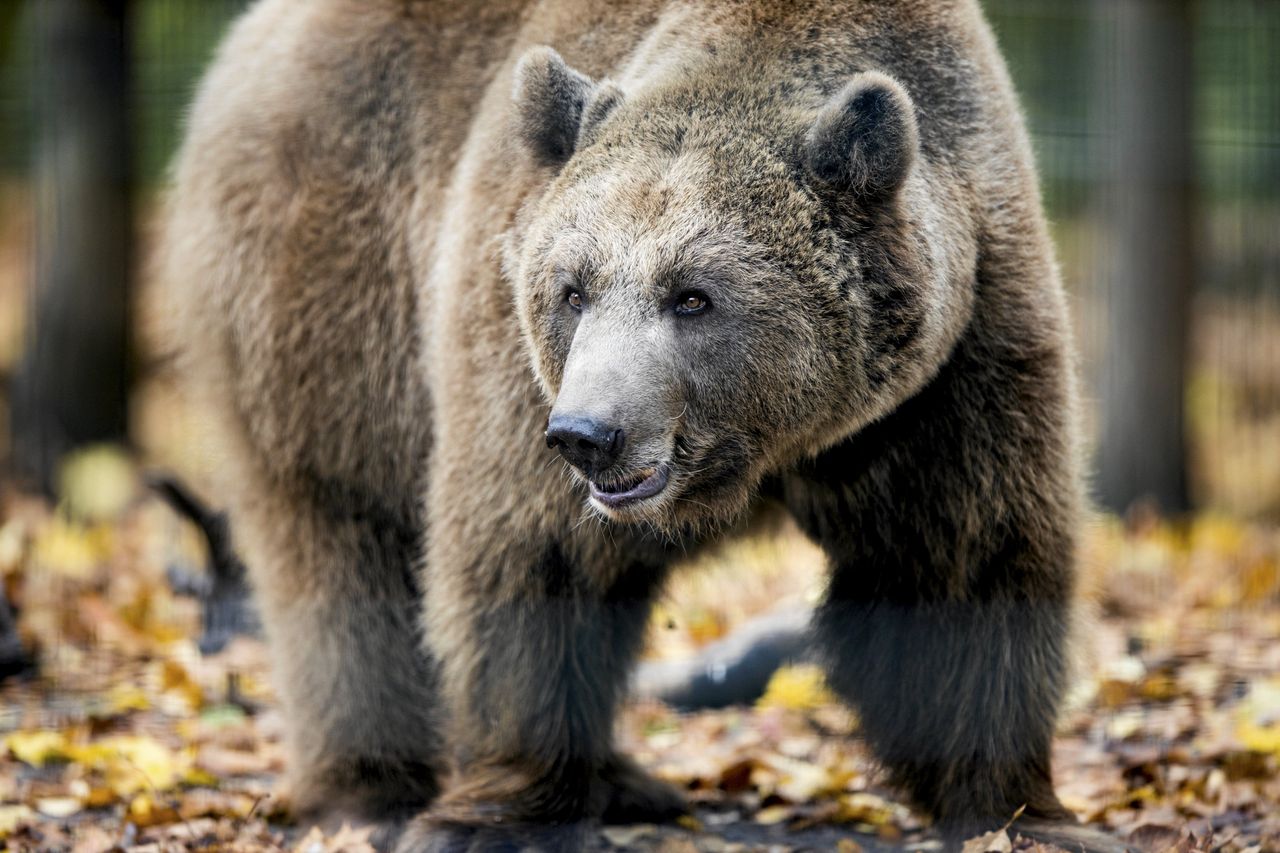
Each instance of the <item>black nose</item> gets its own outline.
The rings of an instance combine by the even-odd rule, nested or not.
[[[625,437],[622,429],[588,418],[568,416],[555,416],[549,421],[546,433],[547,446],[558,449],[565,459],[588,475],[607,469],[616,461],[622,450]]]

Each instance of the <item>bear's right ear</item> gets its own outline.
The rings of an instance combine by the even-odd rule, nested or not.
[[[559,166],[588,141],[590,133],[622,99],[622,93],[610,82],[597,82],[568,66],[555,50],[546,46],[531,48],[520,60],[516,68],[514,97],[518,114],[518,133],[523,143],[542,165]]]
[[[864,72],[857,75],[823,107],[804,139],[804,156],[808,170],[819,183],[863,205],[874,205],[891,200],[905,181],[918,151],[918,137],[914,106],[905,89],[891,77],[878,72]]]

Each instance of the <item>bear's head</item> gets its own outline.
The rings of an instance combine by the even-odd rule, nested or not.
[[[616,522],[641,522],[668,533],[731,521],[743,511],[764,478],[842,440],[891,410],[935,374],[967,319],[974,251],[956,237],[944,182],[922,154],[913,102],[899,82],[874,70],[855,73],[839,90],[802,96],[797,85],[753,84],[717,68],[632,92],[578,73],[547,47],[526,53],[516,72],[515,134],[546,184],[523,208],[510,237],[505,262],[537,376],[551,402],[546,439],[584,480],[594,509]]]

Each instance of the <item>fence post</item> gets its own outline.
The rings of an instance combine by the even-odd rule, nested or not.
[[[1102,368],[1102,429],[1097,460],[1097,495],[1105,507],[1122,513],[1137,501],[1150,500],[1169,513],[1188,509],[1187,462],[1184,403],[1189,359],[1189,328],[1196,262],[1194,215],[1192,0],[1101,0],[1093,7],[1114,27],[1107,54],[1109,72],[1101,75],[1113,144],[1104,198],[1109,248],[1103,261],[1109,297],[1108,331]]]
[[[132,233],[128,77],[127,0],[42,0],[34,5],[37,51],[35,78],[38,130],[35,157],[36,256],[33,307],[23,358],[14,381],[12,418],[14,463],[19,475],[52,493],[60,459],[69,449],[95,442],[125,440],[127,434],[130,246]]]

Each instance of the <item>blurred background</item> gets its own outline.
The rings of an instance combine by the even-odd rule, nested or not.
[[[1252,517],[1280,517],[1280,3],[1270,0],[985,0],[1026,108],[1062,266],[1073,300],[1091,428],[1096,495],[1106,509],[1121,512],[1146,499],[1167,513],[1208,507]],[[120,440],[163,460],[180,451],[185,424],[154,384],[164,379],[165,358],[146,324],[153,304],[147,262],[150,228],[193,87],[226,25],[246,4],[240,0],[5,0],[0,7],[0,406],[0,453],[24,482],[50,491],[60,458],[70,447]]]
[[[1202,849],[1280,850],[1280,0],[984,0],[1029,119],[1045,200],[1073,310],[1088,425],[1093,494],[1101,511],[1084,544],[1085,578],[1102,618],[1089,638],[1091,661],[1064,725],[1058,765],[1067,767],[1065,802],[1089,820],[1140,833],[1141,827],[1225,825],[1238,841]],[[88,706],[132,715],[130,729],[157,732],[150,757],[194,752],[205,776],[166,775],[175,788],[276,772],[278,731],[259,711],[271,702],[260,658],[208,656],[242,628],[240,572],[203,477],[214,463],[204,454],[200,417],[181,400],[162,330],[166,324],[150,262],[166,171],[182,132],[185,107],[228,22],[247,5],[245,0],[0,0],[0,674],[39,671],[35,689],[5,696],[15,710],[0,712],[0,848],[7,832],[5,809],[124,808],[139,827],[153,819],[135,815],[142,786],[93,780],[133,777],[83,751],[98,741],[65,720],[81,720]],[[622,739],[650,762],[669,762],[667,778],[734,803],[755,795],[756,820],[823,788],[784,793],[797,761],[841,796],[861,798],[840,819],[882,834],[919,831],[901,804],[867,800],[865,755],[845,767],[819,748],[774,761],[771,734],[727,748],[722,717],[680,718],[633,709]],[[722,549],[680,581],[656,615],[649,656],[661,662],[714,654],[716,643],[759,617],[795,625],[821,589],[822,559],[785,521],[765,525],[775,536]],[[238,708],[246,727],[233,763],[188,730],[174,734],[174,720],[200,720]],[[770,687],[766,695],[800,713],[829,702],[818,677],[801,673]],[[44,808],[29,780],[51,755],[71,764]],[[138,471],[179,472],[195,490],[187,495],[178,483],[146,489]],[[138,693],[117,694],[122,683],[146,686]]]

